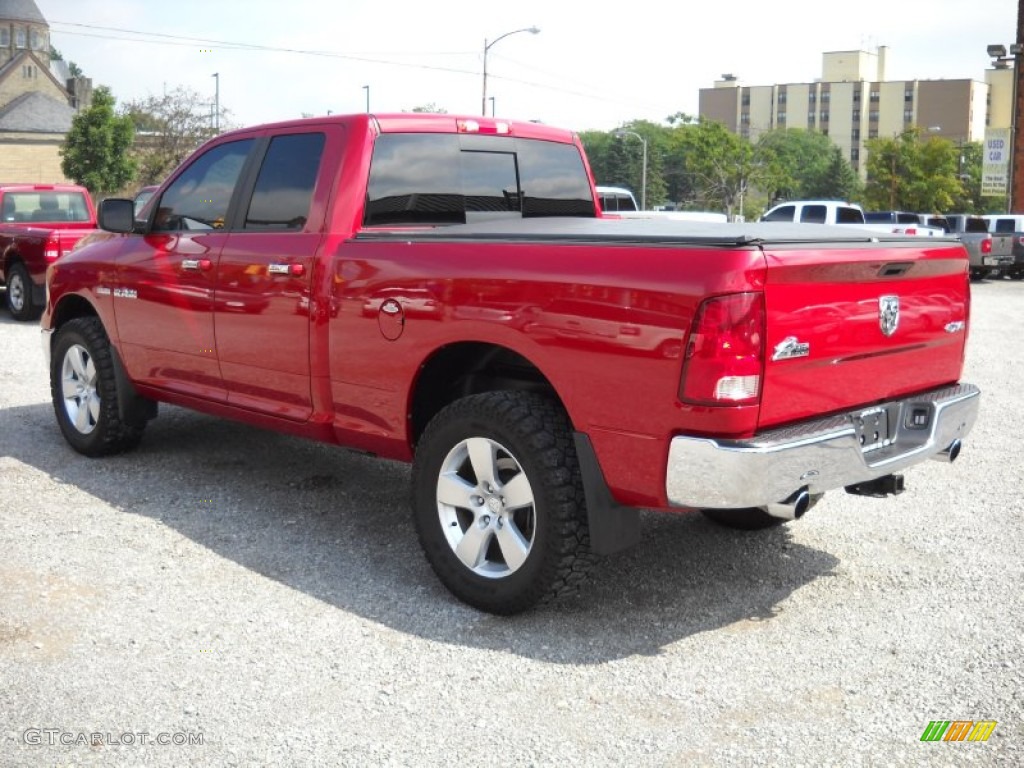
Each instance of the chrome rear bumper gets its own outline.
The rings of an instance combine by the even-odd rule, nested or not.
[[[949,460],[946,449],[969,433],[977,417],[981,391],[971,384],[959,384],[880,405],[890,413],[890,439],[882,446],[864,451],[857,425],[858,418],[879,408],[864,409],[768,431],[744,440],[721,440],[681,436],[671,439],[665,488],[670,505],[697,508],[730,508],[761,507],[784,500],[801,490],[816,494],[899,472],[929,458]]]

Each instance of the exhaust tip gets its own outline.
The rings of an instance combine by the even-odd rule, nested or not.
[[[945,448],[945,449],[934,455],[935,460],[951,463],[957,459],[961,452],[962,444],[960,439],[956,439]]]
[[[945,452],[948,458],[948,461],[951,463],[957,459],[960,453],[962,445],[960,440],[958,439],[952,442]]]
[[[793,520],[798,519],[803,516],[810,506],[810,496],[806,488],[802,488],[795,492],[784,501],[765,505],[764,510],[771,516],[785,520]]]
[[[810,504],[810,494],[802,488],[796,495],[793,501],[794,517],[796,519],[800,519],[809,508]]]

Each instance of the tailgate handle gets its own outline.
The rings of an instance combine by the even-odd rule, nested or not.
[[[895,262],[893,263],[885,264],[879,271],[878,275],[881,277],[888,277],[904,275],[913,266],[913,262]]]

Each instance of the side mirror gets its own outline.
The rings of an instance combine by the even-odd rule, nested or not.
[[[115,198],[108,198],[100,202],[98,214],[98,224],[101,229],[112,232],[125,234],[133,232],[135,223],[134,214],[134,204],[132,200]]]

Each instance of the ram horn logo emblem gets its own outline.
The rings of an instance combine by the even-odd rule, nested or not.
[[[899,297],[894,295],[887,295],[879,297],[879,320],[880,328],[883,334],[888,337],[893,335],[898,327],[900,310],[899,303]]]

